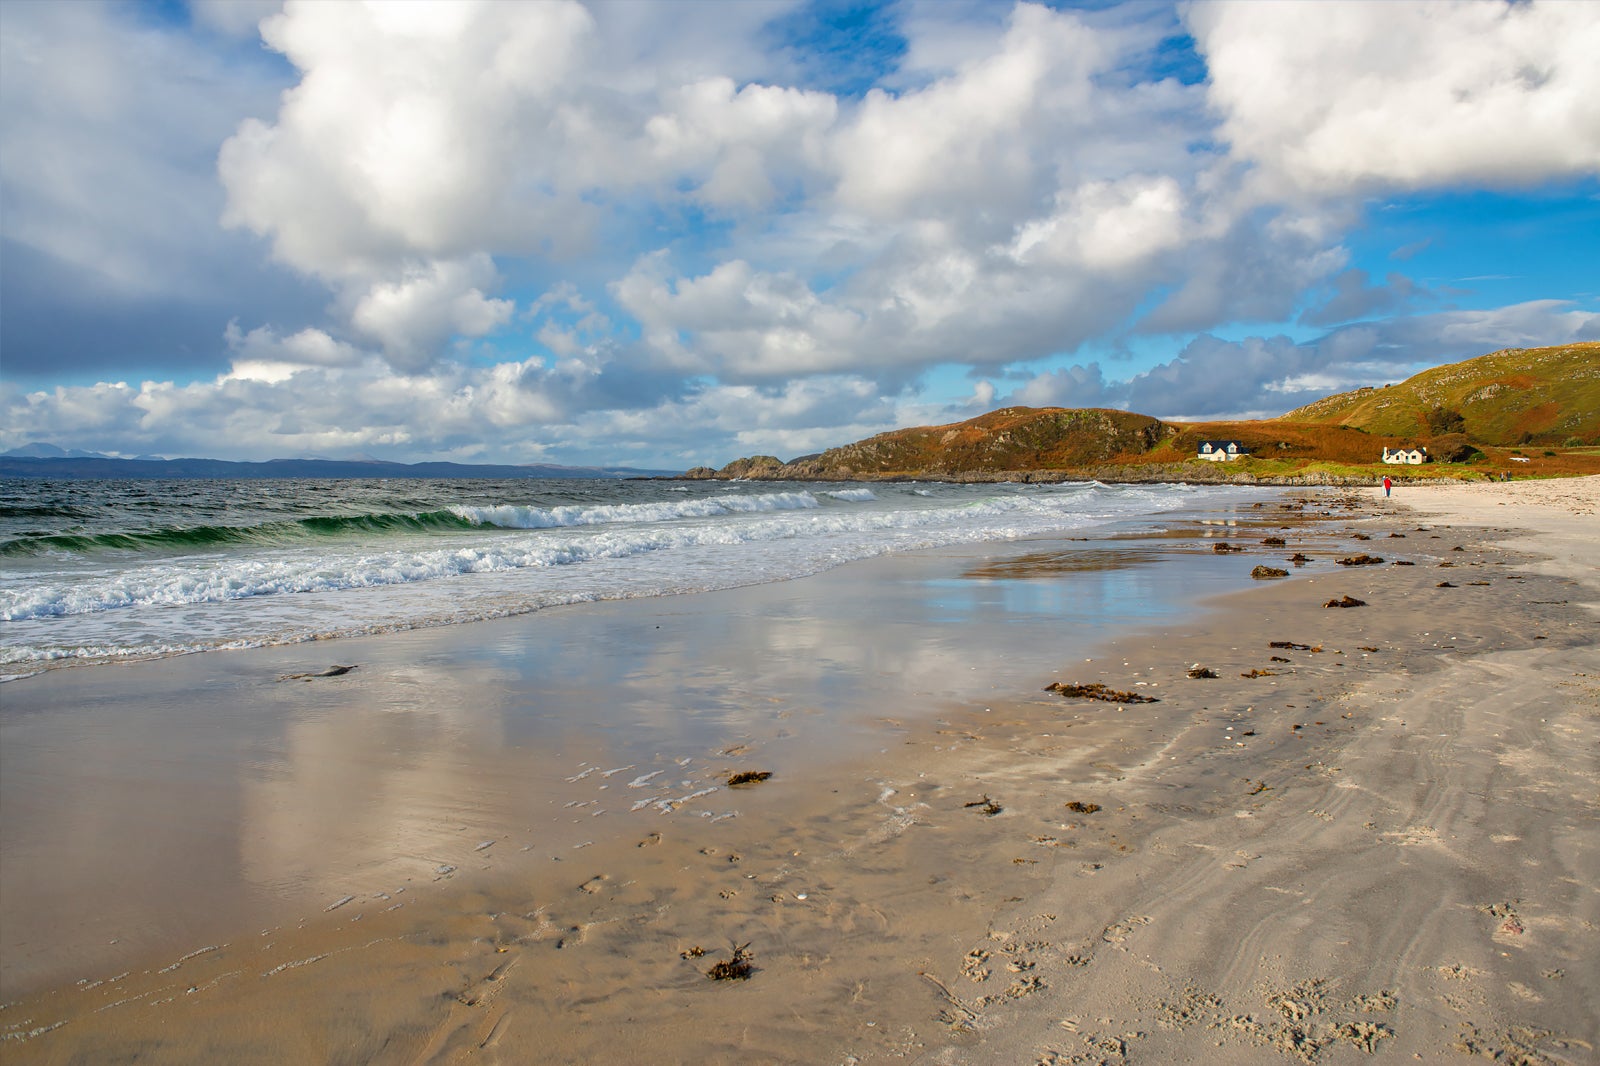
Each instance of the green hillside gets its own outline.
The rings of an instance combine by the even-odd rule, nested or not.
[[[1571,442],[1600,443],[1600,341],[1536,349],[1508,349],[1422,372],[1398,384],[1335,395],[1290,412],[1277,421],[1350,426],[1374,435],[1423,440],[1454,431],[1476,442],[1505,447],[1526,444],[1562,445]],[[1459,424],[1450,415],[1460,415]]]

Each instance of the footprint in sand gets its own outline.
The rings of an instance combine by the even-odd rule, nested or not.
[[[1137,927],[1149,924],[1152,920],[1151,916],[1135,915],[1108,926],[1102,933],[1102,939],[1109,943],[1121,943],[1127,939]]]
[[[518,961],[514,958],[501,964],[480,980],[456,995],[457,1001],[467,1006],[475,1006],[489,1002],[500,990],[505,976]]]

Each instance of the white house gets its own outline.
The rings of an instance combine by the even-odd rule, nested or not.
[[[1200,442],[1198,446],[1197,458],[1209,461],[1228,461],[1249,456],[1250,452],[1238,440],[1209,440]]]
[[[1419,465],[1430,461],[1426,448],[1416,447],[1391,449],[1386,446],[1383,450],[1382,462],[1391,464]]]

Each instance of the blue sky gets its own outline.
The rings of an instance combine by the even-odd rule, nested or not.
[[[373,3],[219,0],[70,4],[9,0],[0,22],[0,450],[36,441],[114,454],[371,457],[687,468],[759,453],[791,458],[895,427],[956,421],[1004,405],[1115,406],[1173,419],[1273,416],[1323,395],[1495,350],[1600,337],[1600,15],[1592,4],[1471,2],[1114,4],[685,2]]]

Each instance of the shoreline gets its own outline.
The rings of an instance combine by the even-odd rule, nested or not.
[[[307,1056],[330,1061],[590,1060],[631,1053],[659,1061],[1058,1061],[1334,1062],[1489,1050],[1535,1062],[1586,1061],[1600,1041],[1597,995],[1595,790],[1594,739],[1593,552],[1579,533],[1544,532],[1573,554],[1544,563],[1508,553],[1502,529],[1469,532],[1459,514],[1428,533],[1424,489],[1372,500],[1284,535],[1317,551],[1316,566],[1211,602],[1203,613],[1134,628],[1081,661],[1061,661],[1060,680],[1159,694],[1162,702],[1119,706],[1019,690],[1012,666],[990,663],[995,699],[888,727],[899,743],[845,765],[817,764],[741,792],[737,819],[662,819],[544,867],[490,872],[434,904],[388,910],[365,898],[269,931],[272,945],[219,944],[161,971],[33,997],[0,1013],[7,1035],[51,1024],[73,996],[97,1008],[126,998],[125,1008],[96,1015],[79,1007],[61,1029],[0,1045],[15,1061],[54,1061],[154,1040],[175,1061],[238,1056],[244,1041],[262,1062]],[[729,954],[727,940],[750,943],[757,971],[749,982],[709,983],[701,971]],[[1416,565],[1336,568],[1330,557],[1359,549]],[[1241,563],[1281,559],[1251,531]],[[1365,609],[1327,611],[1323,595],[1366,598]],[[1498,524],[1513,531],[1538,519],[1529,505]],[[1196,660],[1222,675],[1213,681],[1184,676]],[[1486,486],[1494,506],[1524,483]],[[1593,507],[1593,482],[1569,487]],[[1308,646],[1269,650],[1273,638]]]
[[[502,482],[434,483],[418,498],[395,486],[327,488],[286,482],[292,501],[279,501],[273,489],[236,480],[193,490],[203,503],[191,517],[163,510],[162,495],[130,483],[102,485],[80,501],[86,525],[79,536],[34,531],[3,546],[15,563],[1,592],[4,671],[31,675],[49,669],[370,636],[523,615],[564,605],[766,584],[833,569],[844,562],[918,547],[995,542],[1102,522],[1118,515],[1184,507],[1184,500],[1249,491],[1161,486],[842,486],[678,485],[639,487],[586,483],[576,489],[519,490]],[[323,497],[349,488],[354,498],[336,505]],[[57,483],[46,495],[58,502],[68,488]]]

